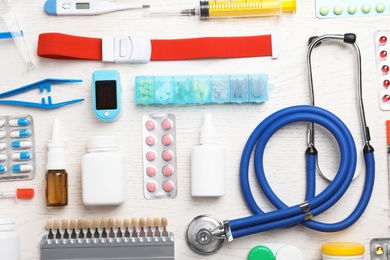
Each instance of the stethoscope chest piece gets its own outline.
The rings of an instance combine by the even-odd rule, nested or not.
[[[225,240],[221,235],[224,231],[223,230],[223,224],[218,220],[209,215],[201,215],[194,218],[192,222],[188,226],[186,234],[186,240],[190,248],[194,251],[200,254],[205,255],[211,254],[218,250],[221,247]]]

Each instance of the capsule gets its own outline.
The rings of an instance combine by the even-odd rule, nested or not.
[[[32,169],[32,165],[28,164],[24,165],[13,165],[12,168],[12,172],[17,173],[26,173],[31,172],[33,168]]]
[[[2,151],[6,149],[7,147],[8,146],[4,143],[0,143],[0,151]]]
[[[28,149],[32,147],[32,145],[31,141],[15,141],[11,142],[11,147],[14,149]]]
[[[4,119],[0,119],[0,129],[2,126],[3,128],[5,124],[5,120]]]
[[[30,123],[30,119],[28,118],[24,118],[24,117],[22,118],[18,118],[9,120],[9,126],[15,127],[18,126],[28,126]]]
[[[4,131],[0,131],[0,139],[2,139],[6,136],[6,132]]]
[[[5,162],[7,159],[7,155],[5,154],[0,154],[0,162]]]
[[[0,174],[3,173],[4,173],[8,170],[7,169],[5,166],[1,165],[0,166]]]
[[[23,130],[16,130],[11,132],[10,135],[13,138],[20,138],[29,137],[31,136],[31,132],[30,131],[26,129],[21,129]]]
[[[19,153],[14,153],[11,155],[11,159],[14,161],[26,161],[32,159],[32,154],[29,152],[21,152]]]

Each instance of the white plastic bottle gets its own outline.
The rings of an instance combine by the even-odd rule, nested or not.
[[[0,245],[1,259],[14,260],[18,260],[20,259],[19,236],[15,229],[15,221],[12,219],[0,219]]]
[[[225,195],[226,169],[225,162],[225,148],[217,145],[216,132],[213,123],[211,113],[206,113],[200,135],[200,145],[193,147],[191,157],[191,194],[195,197],[216,197]]]
[[[125,201],[125,165],[123,155],[117,151],[117,144],[114,136],[91,136],[88,141],[87,148],[89,153],[84,155],[82,159],[82,193],[83,203],[88,206],[96,206],[119,205]]]

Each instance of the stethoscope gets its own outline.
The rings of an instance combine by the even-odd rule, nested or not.
[[[257,126],[250,136],[243,150],[240,166],[240,185],[245,200],[254,215],[238,219],[221,221],[209,215],[201,215],[194,218],[187,228],[186,237],[187,243],[193,251],[205,255],[214,253],[221,247],[225,240],[230,242],[237,238],[273,229],[293,226],[297,224],[301,224],[313,230],[324,232],[335,232],[347,228],[356,222],[363,213],[370,199],[374,183],[375,173],[374,150],[370,143],[369,129],[366,122],[362,97],[361,57],[355,34],[331,34],[313,38],[308,48],[307,60],[311,105],[293,106],[280,110],[268,117]],[[363,151],[366,170],[365,183],[361,197],[354,211],[343,220],[335,223],[323,223],[312,219],[333,206],[344,194],[353,180],[355,172],[357,159],[355,143],[349,130],[339,118],[327,110],[314,106],[314,93],[311,63],[311,55],[313,48],[326,40],[340,40],[354,47],[357,61],[357,87],[360,119],[364,144]],[[267,143],[274,133],[284,126],[296,122],[310,122],[308,130],[308,145],[306,151],[306,168],[307,180],[305,201],[299,205],[288,206],[275,195],[265,176],[263,161],[263,156]],[[319,124],[329,131],[337,141],[340,152],[340,164],[336,175],[327,187],[317,195],[315,195],[315,175],[317,171],[317,150],[314,145],[314,124]],[[276,210],[269,212],[263,212],[255,201],[250,188],[248,176],[249,163],[254,149],[254,164],[257,181],[268,200],[275,206]]]

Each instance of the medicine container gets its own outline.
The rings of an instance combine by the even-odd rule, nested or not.
[[[15,220],[11,219],[7,219],[3,218],[5,219],[0,219],[0,245],[1,259],[14,260],[19,260],[20,258],[19,234],[18,233],[15,229]]]
[[[119,205],[125,201],[125,165],[123,155],[117,151],[117,143],[114,136],[90,136],[87,145],[88,153],[83,156],[82,161],[82,195],[83,203],[88,206],[98,206]]]

